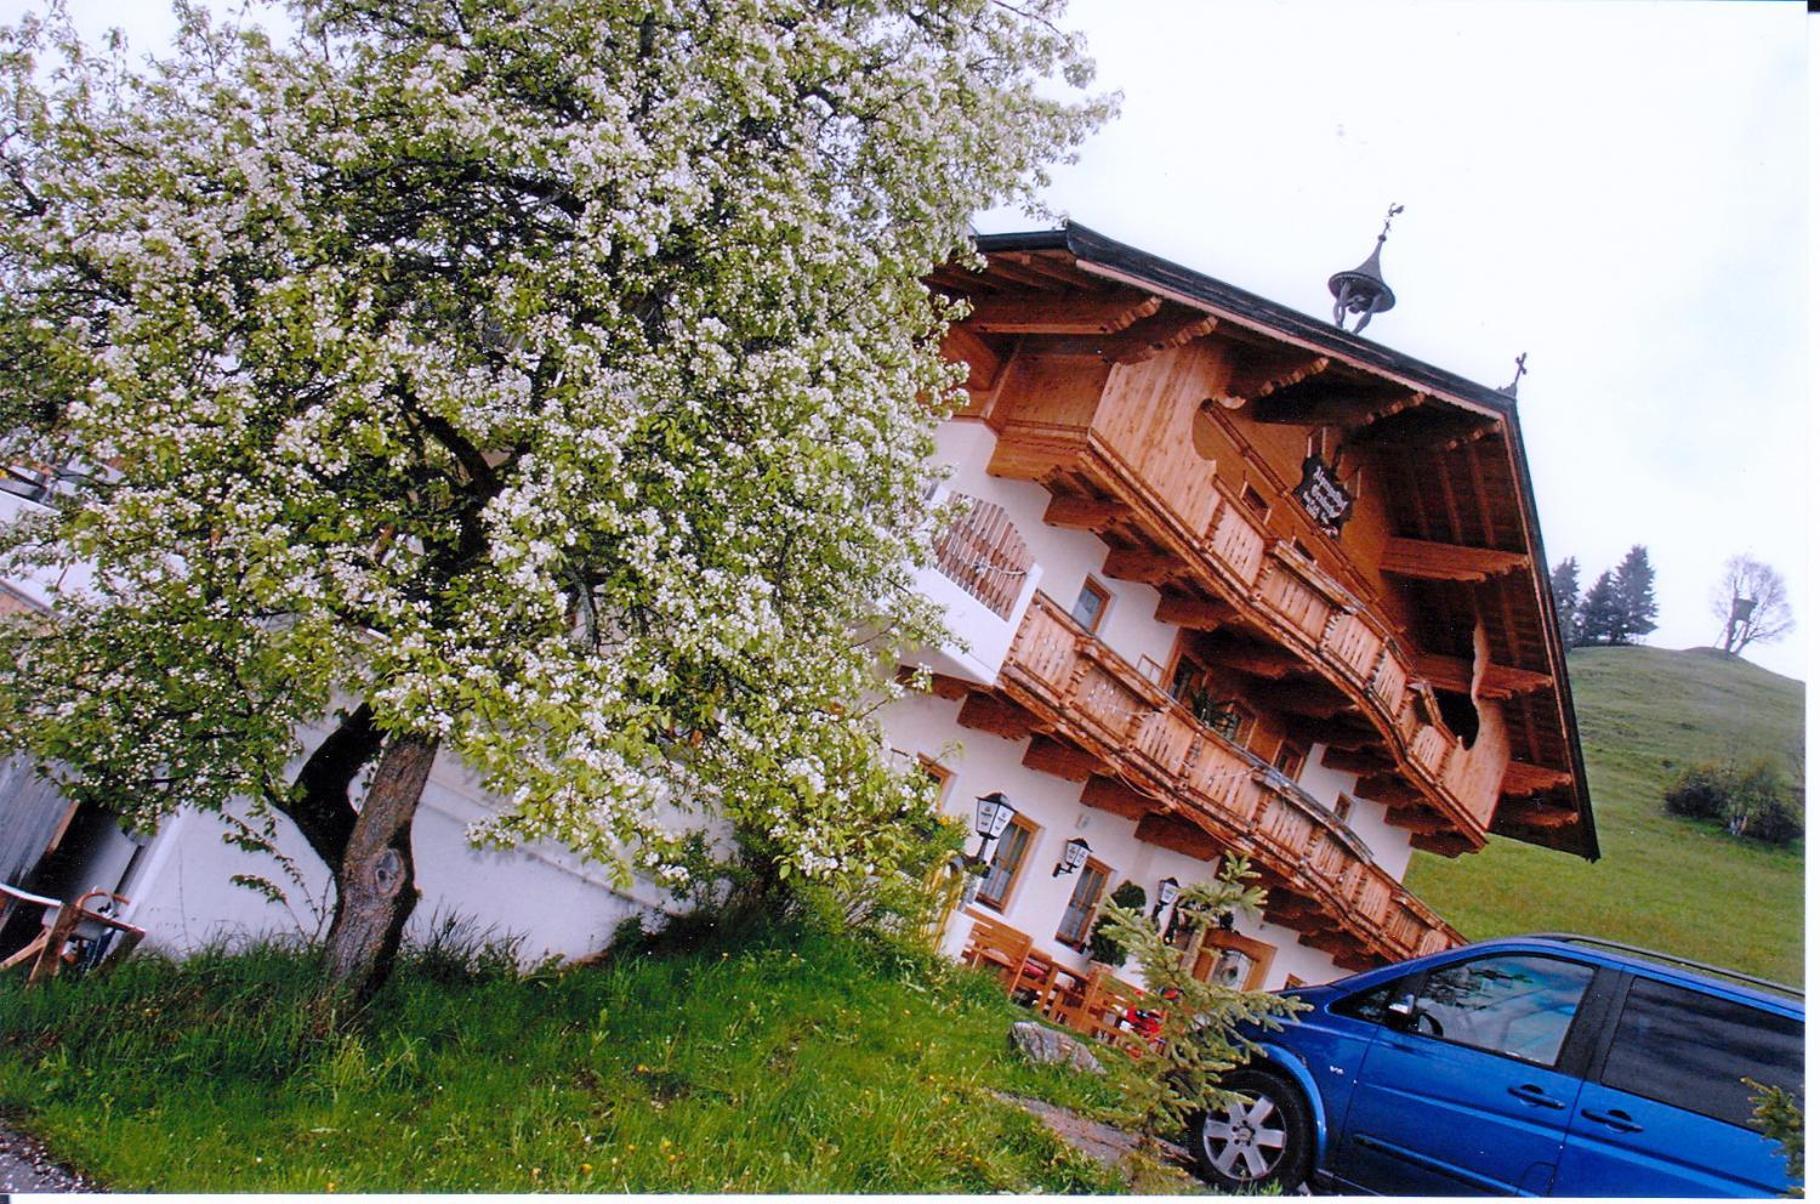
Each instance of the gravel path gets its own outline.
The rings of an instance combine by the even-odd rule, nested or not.
[[[93,1182],[57,1164],[36,1140],[0,1124],[0,1196],[12,1193],[48,1193],[93,1192],[100,1190]]]

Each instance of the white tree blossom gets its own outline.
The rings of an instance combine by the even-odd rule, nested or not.
[[[122,48],[86,50],[57,11],[0,33],[0,459],[65,470],[52,508],[9,531],[0,574],[94,566],[93,586],[57,596],[53,621],[12,620],[0,651],[0,732],[138,823],[245,795],[285,805],[300,727],[355,699],[390,739],[403,733],[458,753],[504,802],[488,839],[553,838],[604,862],[677,882],[676,837],[656,817],[703,802],[768,839],[787,872],[823,873],[889,863],[908,836],[898,817],[927,810],[919,775],[891,766],[868,708],[892,695],[896,648],[933,637],[935,616],[909,590],[912,566],[927,556],[931,432],[957,383],[936,347],[952,308],[919,282],[936,264],[968,255],[966,216],[983,205],[1033,196],[1044,171],[1106,112],[1105,102],[1055,99],[1088,75],[1056,0],[847,0],[299,0],[288,45],[185,8],[170,57],[135,68]]]

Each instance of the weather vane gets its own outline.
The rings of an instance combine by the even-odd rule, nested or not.
[[[1359,314],[1359,320],[1352,332],[1357,333],[1363,330],[1374,314],[1386,311],[1395,305],[1395,295],[1383,278],[1379,261],[1381,250],[1388,236],[1392,219],[1403,211],[1404,206],[1394,202],[1387,211],[1383,228],[1369,257],[1358,267],[1350,271],[1337,273],[1328,280],[1328,288],[1335,298],[1333,314],[1335,324],[1344,331],[1346,314]]]

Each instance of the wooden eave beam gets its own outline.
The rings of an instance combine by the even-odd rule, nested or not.
[[[1071,781],[1083,782],[1107,767],[1100,757],[1074,746],[1041,736],[1032,739],[1022,758],[1022,762],[1026,767]]]
[[[1219,319],[1210,314],[1189,314],[1180,315],[1157,315],[1134,324],[1101,350],[1102,357],[1116,364],[1127,365],[1141,363],[1161,353],[1187,344],[1212,332],[1219,324]]]
[[[1219,319],[1212,315],[1175,307],[1144,317],[1117,333],[1101,336],[1074,336],[1045,344],[1044,349],[1047,353],[1093,355],[1113,364],[1130,365],[1140,363],[1212,333],[1219,326]]]
[[[1349,749],[1330,745],[1323,750],[1321,761],[1322,766],[1341,772],[1362,775],[1390,772],[1394,767],[1390,758],[1383,752],[1368,748]]]
[[[1541,766],[1513,759],[1507,765],[1500,789],[1501,794],[1508,797],[1525,797],[1572,785],[1573,777],[1569,771]]]
[[[1428,394],[1412,391],[1401,393],[1387,402],[1369,411],[1345,426],[1343,434],[1346,441],[1353,442],[1365,436],[1376,426],[1407,411],[1421,407],[1431,400]]]
[[[1387,541],[1378,567],[1383,573],[1412,579],[1479,583],[1496,576],[1526,568],[1529,562],[1527,554],[1450,543],[1395,537]]]
[[[1214,630],[1232,618],[1236,613],[1233,607],[1224,601],[1200,598],[1180,590],[1166,588],[1160,592],[1155,618],[1160,623],[1197,630]]]
[[[1152,585],[1159,585],[1190,573],[1190,567],[1179,558],[1169,553],[1135,548],[1116,548],[1109,551],[1102,570],[1109,577]]]
[[[1214,392],[1211,399],[1226,409],[1239,409],[1248,403],[1266,398],[1278,391],[1314,378],[1328,371],[1333,363],[1330,357],[1294,348],[1284,354],[1272,355],[1258,363],[1238,366],[1233,370],[1224,388]]]
[[[1042,518],[1045,524],[1067,529],[1103,531],[1131,514],[1130,506],[1118,501],[1097,499],[1065,494],[1053,495]]]
[[[1452,822],[1440,814],[1425,807],[1393,807],[1386,812],[1386,822],[1391,826],[1418,833],[1429,834],[1454,830]]]
[[[1007,739],[1015,740],[1026,738],[1043,726],[1038,718],[1017,704],[995,696],[982,693],[972,693],[963,703],[956,720],[963,727],[986,732]]]
[[[1155,313],[1162,303],[1159,297],[1123,289],[1114,294],[1063,296],[1005,294],[980,300],[963,324],[980,334],[1063,335],[1114,334]]]
[[[1550,675],[1492,663],[1486,667],[1480,686],[1480,695],[1489,699],[1500,700],[1516,695],[1551,689],[1555,681]],[[1462,693],[1470,692],[1473,665],[1468,659],[1433,653],[1417,653],[1413,659],[1413,669],[1435,688]]]
[[[1548,830],[1556,830],[1578,825],[1580,818],[1578,812],[1570,807],[1538,806],[1507,808],[1499,815],[1501,823]]]
[[[961,700],[968,697],[979,688],[976,684],[963,679],[937,673],[930,676],[930,692],[938,697],[951,701]],[[899,683],[909,684],[915,680],[916,670],[904,666],[898,673]]]
[[[1212,667],[1230,669],[1250,675],[1274,679],[1279,679],[1302,668],[1302,663],[1294,654],[1277,646],[1226,639],[1202,640],[1195,641],[1193,649],[1197,657]]]
[[[1171,816],[1152,814],[1138,820],[1135,835],[1138,840],[1203,860],[1211,860],[1225,849],[1221,842],[1199,826]]]
[[[1329,720],[1339,715],[1355,713],[1357,705],[1331,687],[1316,689],[1312,678],[1307,684],[1287,683],[1260,684],[1249,692],[1246,700],[1261,709],[1282,715]]]
[[[1096,775],[1088,779],[1079,799],[1083,805],[1110,812],[1134,820],[1169,809],[1165,803],[1135,790],[1116,778]]]
[[[1451,858],[1459,856],[1473,849],[1472,842],[1455,832],[1436,832],[1432,833],[1412,832],[1409,841],[1411,846],[1420,850]]]
[[[966,363],[970,371],[965,386],[969,391],[982,392],[990,389],[1003,367],[1004,358],[976,333],[963,325],[950,325],[943,341],[943,354],[949,359]]]
[[[1353,793],[1359,797],[1371,801],[1384,803],[1393,807],[1408,806],[1422,801],[1421,791],[1394,773],[1379,773],[1360,778],[1356,784]]]

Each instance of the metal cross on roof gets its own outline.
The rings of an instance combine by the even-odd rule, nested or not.
[[[1512,380],[1508,385],[1501,387],[1497,391],[1514,399],[1517,395],[1520,378],[1527,373],[1526,363],[1527,351],[1518,355],[1515,360],[1516,370]]]

